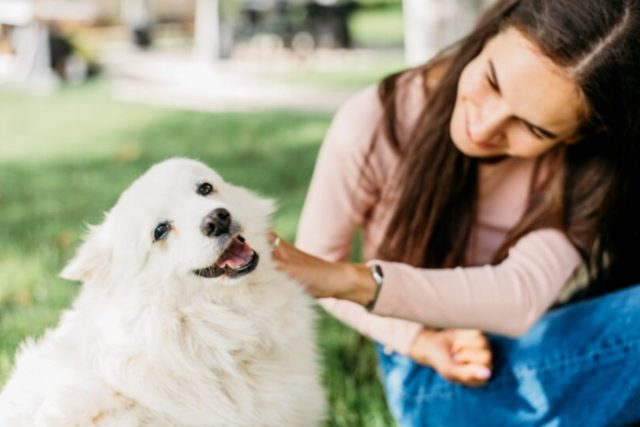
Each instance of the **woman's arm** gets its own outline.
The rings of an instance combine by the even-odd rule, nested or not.
[[[554,302],[581,262],[579,254],[563,233],[552,229],[543,229],[532,232],[525,236],[510,250],[507,258],[499,266],[463,267],[451,269],[422,269],[399,263],[379,261],[384,273],[384,282],[372,312],[384,316],[392,316],[422,323],[431,327],[462,328],[473,328],[502,335],[517,336],[525,333]],[[348,300],[361,305],[367,304],[375,296],[375,283],[368,273],[368,267],[364,265],[326,262],[321,260],[311,269],[305,269],[313,257],[285,244],[275,253],[280,266],[306,285],[312,294],[324,297],[328,295]]]
[[[353,97],[337,112],[320,150],[298,227],[296,245],[306,252],[327,261],[344,261],[348,258],[354,230],[365,221],[372,207],[378,202],[380,183],[384,178],[390,163],[380,158],[380,150],[386,148],[379,145],[371,159],[374,167],[369,170],[367,175],[360,179],[361,168],[382,113],[375,87],[369,87]],[[369,314],[363,307],[348,301],[327,298],[319,301],[323,308],[341,321],[368,337],[383,344],[392,350],[407,354],[411,344],[421,328],[419,324],[399,319],[386,318]],[[302,268],[310,271],[314,261],[302,260]],[[329,283],[335,281],[327,277]]]
[[[373,311],[378,315],[399,317],[416,321],[435,327],[460,327],[475,328],[502,335],[517,336],[524,334],[557,299],[563,288],[571,278],[581,262],[579,253],[563,233],[553,229],[541,229],[524,236],[509,252],[508,256],[500,265],[447,269],[420,269],[398,263],[380,261],[386,278]]]

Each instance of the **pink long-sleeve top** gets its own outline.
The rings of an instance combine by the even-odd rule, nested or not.
[[[525,332],[558,298],[581,262],[579,254],[564,234],[556,229],[540,229],[523,236],[510,250],[506,259],[498,265],[490,265],[492,257],[504,240],[509,229],[515,225],[523,214],[535,160],[510,158],[499,163],[479,165],[479,206],[466,256],[469,267],[446,269],[426,269],[395,262],[379,261],[384,273],[384,283],[372,313],[352,302],[328,298],[321,301],[323,307],[342,322],[384,345],[386,349],[406,354],[414,338],[422,327],[454,327],[475,328],[502,335],[516,336]],[[360,179],[361,167],[382,114],[382,110],[375,87],[369,87],[350,99],[336,114],[320,150],[298,228],[296,244],[300,249],[325,259],[335,261],[347,259],[355,229],[363,228],[363,254],[365,259],[373,259],[389,222],[393,207],[392,198],[382,196],[385,187],[391,179],[398,160],[385,140],[378,140],[374,147],[365,179]],[[407,98],[398,116],[403,118],[400,129],[400,137],[407,134],[424,99],[417,77],[405,86]]]

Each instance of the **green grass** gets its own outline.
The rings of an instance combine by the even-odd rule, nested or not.
[[[94,84],[79,88],[64,89],[52,97],[36,98],[13,93],[0,92],[0,305],[0,385],[7,379],[17,346],[26,336],[39,336],[45,328],[55,324],[61,311],[68,306],[78,290],[78,285],[60,280],[57,275],[78,244],[86,224],[99,222],[103,212],[112,206],[120,192],[150,165],[169,156],[187,156],[200,159],[214,167],[227,179],[279,200],[280,209],[275,220],[275,228],[286,237],[292,239],[319,145],[330,120],[330,115],[294,112],[236,113],[214,114],[182,112],[121,103],[109,99],[105,84]],[[375,370],[375,356],[370,343],[323,314],[319,324],[321,346],[325,363],[325,379],[331,403],[327,426],[387,426],[394,425],[385,406]]]
[[[349,24],[355,44],[359,46],[365,46],[369,47],[376,46],[393,46],[398,47],[403,45],[404,41],[404,25],[401,0],[375,5],[378,7],[365,7],[355,12],[351,18]]]

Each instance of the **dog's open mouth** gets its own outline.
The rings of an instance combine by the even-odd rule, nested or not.
[[[206,268],[195,270],[195,274],[208,278],[213,278],[225,275],[231,278],[239,277],[254,270],[258,264],[259,258],[258,254],[246,243],[243,237],[239,235],[232,236],[224,251],[214,264]]]

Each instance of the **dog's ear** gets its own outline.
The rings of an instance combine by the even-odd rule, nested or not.
[[[247,189],[227,183],[224,191],[233,194],[234,206],[237,207],[246,212],[256,212],[266,217],[270,218],[277,210],[277,205],[275,200],[263,197]]]
[[[60,273],[60,277],[68,280],[85,282],[98,277],[105,277],[109,271],[111,260],[111,252],[108,245],[103,225],[97,226],[90,226],[87,234],[83,243],[78,250],[76,254]]]
[[[254,195],[254,200],[256,204],[260,207],[261,212],[270,217],[277,211],[277,205],[276,200],[272,199]]]

